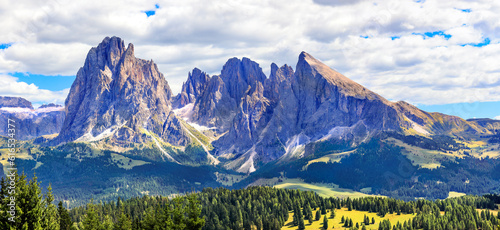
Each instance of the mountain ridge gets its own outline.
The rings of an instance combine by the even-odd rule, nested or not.
[[[479,123],[439,113],[429,113],[405,102],[391,102],[334,70],[304,51],[299,54],[295,70],[286,64],[280,67],[272,63],[269,78],[264,74],[259,64],[247,58],[230,58],[223,66],[220,74],[211,76],[196,67],[191,71],[179,94],[174,96],[167,81],[154,62],[135,58],[133,43],[126,47],[123,39],[116,37],[107,37],[96,47],[91,48],[83,66],[78,72],[65,103],[65,118],[58,136],[47,145],[58,145],[71,142],[100,142],[100,146],[118,146],[130,149],[139,144],[151,144],[157,147],[172,161],[182,164],[179,159],[186,157],[181,154],[187,147],[198,146],[207,158],[207,162],[220,162],[215,158],[220,158],[225,168],[249,174],[267,163],[277,161],[291,161],[316,154],[314,148],[307,147],[314,143],[343,142],[353,147],[382,132],[398,132],[403,134],[429,136],[434,135],[446,135],[468,138],[475,135],[492,134],[492,125],[486,126]]]

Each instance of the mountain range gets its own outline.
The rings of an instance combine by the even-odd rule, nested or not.
[[[89,170],[103,172],[103,183],[92,187],[102,198],[150,193],[166,193],[207,186],[245,186],[283,176],[284,172],[301,174],[311,182],[327,182],[342,184],[338,178],[321,180],[313,176],[318,168],[338,167],[356,155],[367,156],[371,154],[370,145],[378,161],[390,162],[391,157],[398,156],[414,170],[405,180],[419,181],[418,177],[438,181],[437,177],[431,177],[427,169],[444,169],[446,164],[457,163],[463,159],[476,160],[491,159],[492,175],[498,169],[500,121],[487,119],[465,119],[439,113],[429,113],[403,101],[392,102],[346,77],[305,52],[300,53],[295,69],[288,65],[278,66],[273,63],[268,78],[257,63],[247,58],[231,58],[223,66],[219,75],[210,75],[195,67],[190,73],[178,95],[173,95],[166,78],[154,62],[135,57],[133,44],[126,45],[119,37],[106,37],[99,45],[90,50],[72,85],[64,106],[49,105],[34,109],[31,103],[21,98],[0,97],[0,123],[6,124],[8,117],[20,120],[18,135],[25,153],[20,154],[18,163],[27,170],[37,171],[44,180],[65,188],[64,193],[81,186],[55,174],[78,177],[77,181],[91,183],[87,175],[78,175]],[[397,152],[385,159],[380,151]],[[344,183],[346,187],[360,190],[360,186]],[[120,188],[126,188],[133,193],[119,194]],[[204,174],[204,181],[200,181],[195,172]],[[173,168],[186,173],[175,176]],[[57,193],[66,200],[79,200]],[[378,192],[391,190],[385,185]],[[385,144],[395,147],[386,150]],[[140,183],[138,178],[149,178]],[[5,136],[7,129],[0,133]]]

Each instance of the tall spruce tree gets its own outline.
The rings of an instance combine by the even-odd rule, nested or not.
[[[60,228],[59,218],[58,214],[57,207],[53,204],[54,198],[52,194],[52,189],[50,184],[47,189],[47,194],[46,192],[45,198],[43,202],[44,209],[42,213],[42,219],[41,223],[42,229],[47,230],[59,230]]]
[[[129,217],[129,216],[122,212],[117,222],[114,226],[114,229],[117,230],[128,230],[132,229],[132,222]]]
[[[185,210],[184,197],[175,197],[173,200],[174,207],[172,213],[173,228],[176,229],[184,229],[186,228],[186,224],[185,215],[184,216]],[[236,221],[241,221],[241,218],[237,218],[239,219]],[[237,225],[242,224],[242,222],[241,222]]]
[[[186,211],[187,215],[187,223],[186,225],[187,229],[196,230],[201,230],[205,223],[205,219],[204,218],[200,218],[201,210],[201,206],[199,201],[195,193],[192,193],[187,196],[188,204],[188,206]]]
[[[114,225],[113,221],[109,215],[106,215],[103,220],[101,226],[100,230],[110,230],[114,229]]]
[[[71,218],[67,210],[63,205],[62,201],[61,200],[58,204],[59,225],[60,230],[70,230],[70,229],[73,224],[71,220]]]
[[[100,223],[98,215],[95,209],[95,204],[94,206],[93,201],[91,201],[88,205],[87,203],[87,208],[85,216],[83,218],[82,224],[83,230],[95,230],[100,229]]]

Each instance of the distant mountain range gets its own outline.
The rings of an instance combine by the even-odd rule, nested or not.
[[[87,146],[98,156],[108,156],[109,160],[102,160],[120,168],[127,168],[119,163],[127,159],[139,165],[162,162],[192,167],[204,167],[215,174],[213,187],[222,182],[218,175],[239,175],[247,178],[247,185],[265,176],[257,172],[284,172],[278,165],[311,165],[311,161],[327,156],[326,163],[342,159],[344,150],[355,150],[375,139],[404,149],[403,153],[417,167],[424,168],[434,161],[438,165],[445,161],[471,156],[477,159],[484,158],[483,154],[496,159],[500,154],[495,139],[500,127],[500,121],[485,119],[465,120],[455,116],[425,112],[405,102],[391,102],[332,69],[304,51],[299,56],[295,71],[288,64],[280,67],[273,63],[269,78],[264,74],[259,64],[247,58],[231,58],[224,65],[220,74],[211,76],[196,67],[192,70],[178,95],[174,96],[167,81],[154,62],[135,58],[133,44],[125,46],[123,40],[117,37],[106,37],[99,45],[90,50],[83,66],[78,73],[63,107],[51,105],[33,109],[31,103],[21,98],[0,97],[0,123],[6,124],[6,118],[13,117],[19,120],[19,138],[26,141],[28,152],[24,160],[35,161],[35,168],[48,163],[43,161],[44,151],[58,152],[68,159],[76,156],[80,160],[90,158],[92,154],[78,155],[87,151],[74,149],[75,145]],[[444,137],[451,139],[448,146],[438,148],[432,154],[427,151],[441,144]],[[6,130],[1,130],[0,135],[6,135]],[[422,146],[428,139],[429,147]],[[431,156],[430,162],[423,162]],[[46,178],[51,181],[50,172]],[[184,180],[180,174],[177,179]]]

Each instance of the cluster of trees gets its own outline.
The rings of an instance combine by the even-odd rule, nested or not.
[[[325,204],[325,199],[312,192],[295,190],[289,190],[266,187],[250,187],[246,189],[232,190],[221,188],[205,188],[199,195],[203,207],[202,214],[207,222],[204,229],[265,229],[276,230],[281,228],[289,218],[289,211],[294,210],[293,224],[300,229],[304,229],[305,225],[304,221],[313,222],[313,209],[321,209]],[[319,219],[316,213],[315,219]],[[327,214],[325,209],[323,214]]]
[[[467,156],[453,160],[440,162],[442,166],[435,169],[421,168],[415,165],[403,154],[400,147],[385,143],[379,139],[374,138],[370,142],[359,145],[354,154],[347,155],[338,162],[318,162],[310,164],[304,173],[302,169],[303,165],[294,164],[288,169],[283,169],[289,178],[299,177],[310,183],[332,183],[337,184],[341,187],[356,190],[371,186],[373,194],[380,194],[409,201],[417,197],[421,197],[425,199],[444,199],[448,197],[449,190],[471,194],[500,193],[500,159],[484,158],[480,159]],[[386,134],[403,140],[407,143],[429,149],[435,149],[443,151],[450,151],[465,148],[449,137],[441,136],[433,136],[433,139],[414,136],[405,136],[398,134]],[[413,180],[417,175],[418,181]]]
[[[120,199],[116,202],[94,204],[93,200],[85,206],[67,210],[61,201],[55,206],[51,187],[49,186],[44,194],[36,176],[28,180],[25,174],[19,175],[15,173],[14,187],[3,176],[0,181],[0,229],[5,230],[27,229],[32,230],[102,230],[159,229],[202,229],[206,221],[201,216],[201,205],[196,193],[180,196],[170,199],[163,197],[148,197],[136,198],[125,201]],[[7,205],[13,200],[14,205],[15,217],[11,218],[12,209]]]
[[[0,181],[0,229],[9,230],[21,229],[46,230],[63,230],[70,229],[72,223],[67,210],[63,206],[61,201],[57,207],[54,203],[54,198],[50,185],[43,194],[36,176],[29,181],[25,174],[18,175],[16,171],[13,183],[13,187],[11,181],[2,177]]]
[[[87,205],[67,210],[60,201],[56,206],[49,186],[44,194],[36,177],[28,181],[25,174],[16,177],[15,183],[16,215],[16,222],[10,222],[7,203],[11,201],[7,182],[3,177],[0,181],[0,199],[1,203],[0,218],[0,229],[12,230],[17,229],[83,230],[160,229],[200,229],[213,230],[239,229],[243,230],[281,229],[288,220],[289,212],[294,212],[292,223],[298,229],[305,229],[305,222],[323,221],[322,228],[327,229],[335,226],[329,226],[327,214],[330,209],[330,218],[335,218],[337,209],[343,208],[374,213],[382,217],[388,214],[415,214],[415,217],[402,223],[398,222],[393,225],[387,219],[380,221],[379,230],[409,230],[418,229],[429,230],[468,229],[499,230],[500,214],[494,214],[488,209],[496,209],[500,199],[499,195],[471,196],[432,201],[420,200],[407,202],[393,198],[369,197],[352,199],[324,198],[313,192],[265,187],[250,187],[245,189],[231,190],[224,188],[206,188],[200,192],[170,198],[157,196],[146,196],[129,199],[95,203],[91,200]],[[355,222],[348,216],[342,218],[343,227],[353,229],[368,229],[376,220],[365,215],[363,221]],[[475,209],[487,210],[479,212]]]
[[[401,140],[406,143],[411,145],[420,147],[426,149],[433,150],[448,151],[452,151],[462,149],[469,149],[464,144],[458,143],[450,136],[442,135],[434,135],[430,138],[417,135],[405,135],[400,133],[394,132],[388,132],[380,134],[380,138],[391,137]]]

